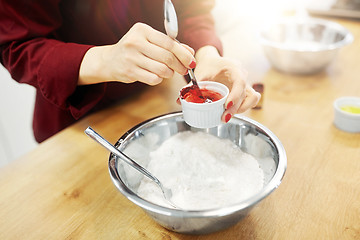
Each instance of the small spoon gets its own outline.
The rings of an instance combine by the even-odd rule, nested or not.
[[[173,4],[171,0],[164,0],[164,24],[167,35],[176,41],[179,42],[176,38],[178,34],[178,24],[176,12]],[[188,72],[189,75],[193,85],[197,88],[199,96],[203,96],[198,85],[193,69],[190,69]]]
[[[157,184],[161,190],[165,199],[173,207],[178,209],[179,207],[172,203],[171,199],[172,195],[172,190],[165,187],[164,187],[160,181],[148,171],[133,160],[115,147],[104,138],[96,132],[90,127],[89,127],[85,130],[85,134],[92,138],[94,140],[102,146],[114,154],[122,160],[147,177]]]

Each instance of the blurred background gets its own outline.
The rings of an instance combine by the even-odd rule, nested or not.
[[[294,15],[300,17],[306,17],[308,10],[312,13],[328,15],[339,16],[348,14],[352,17],[360,17],[354,9],[360,5],[359,0],[321,0],[315,1],[303,0],[216,0],[216,5],[213,12],[215,18],[217,31],[224,42],[230,38],[234,38],[239,39],[239,46],[235,49],[229,49],[224,45],[224,55],[230,57],[236,57],[242,62],[249,73],[249,78],[251,81],[258,82],[263,78],[263,71],[257,71],[257,67],[271,67],[269,63],[266,59],[258,40],[258,34],[263,24],[271,20],[275,20],[279,17],[288,14]],[[13,81],[7,71],[0,64],[0,108],[2,111],[0,117],[0,167],[28,152],[37,146],[32,133],[32,114],[34,105],[35,91],[33,87]],[[245,41],[250,44],[244,50],[241,43]],[[235,27],[240,31],[229,32]],[[335,8],[343,8],[339,10]]]
[[[0,107],[1,111],[0,118],[0,167],[6,165],[6,164],[33,149],[37,144],[33,137],[32,128],[32,119],[35,96],[35,89],[28,85],[20,84],[13,80],[12,80],[10,75],[4,67],[0,64]]]

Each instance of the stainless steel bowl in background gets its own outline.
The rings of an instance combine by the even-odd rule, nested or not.
[[[117,141],[116,146],[144,167],[146,167],[149,160],[149,153],[154,150],[163,142],[171,136],[179,132],[186,131],[204,131],[208,133],[224,139],[229,139],[243,150],[261,159],[260,167],[264,170],[265,176],[265,183],[263,189],[255,195],[245,200],[233,205],[214,209],[194,211],[189,211],[178,209],[172,209],[157,205],[144,199],[137,195],[137,188],[143,176],[112,154],[110,154],[109,161],[109,168],[111,179],[118,190],[127,198],[135,204],[140,207],[152,218],[161,225],[170,230],[181,233],[194,234],[206,234],[227,228],[235,224],[247,215],[252,208],[277,188],[280,184],[285,172],[287,164],[286,154],[283,146],[277,137],[268,129],[255,121],[248,118],[235,116],[227,123],[214,128],[204,129],[198,129],[190,127],[185,123],[181,111],[160,116],[141,123],[128,131]]]
[[[269,23],[260,33],[260,42],[267,58],[274,68],[287,73],[296,74],[313,74],[325,69],[336,56],[338,50],[353,41],[353,36],[349,31],[339,24],[331,21],[315,18],[309,18],[300,19],[295,17],[291,18],[285,18],[273,23]]]

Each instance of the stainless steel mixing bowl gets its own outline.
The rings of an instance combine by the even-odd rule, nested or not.
[[[179,132],[186,131],[204,131],[220,138],[229,139],[244,151],[249,153],[262,160],[259,163],[265,174],[265,181],[263,189],[255,195],[245,200],[233,205],[214,209],[194,211],[189,211],[178,209],[172,209],[160,206],[146,200],[137,195],[137,188],[143,176],[112,154],[110,154],[109,161],[109,168],[111,179],[118,190],[127,198],[135,204],[140,207],[152,218],[161,225],[170,230],[181,233],[194,234],[206,234],[227,228],[235,224],[245,217],[253,207],[266,197],[278,187],[284,175],[287,163],[286,154],[282,144],[276,136],[268,129],[255,121],[245,117],[233,117],[227,124],[223,124],[217,127],[208,129],[198,129],[190,127],[185,123],[181,111],[160,116],[141,123],[128,131],[117,141],[116,146],[144,167],[146,167],[149,160],[149,153],[154,150],[163,142],[171,136]]]
[[[260,32],[260,41],[266,56],[272,65],[277,69],[286,73],[299,74],[311,74],[316,73],[326,68],[332,60],[336,57],[338,50],[353,41],[353,37],[351,33],[341,25],[331,21],[315,18],[307,18],[303,19],[293,18],[285,18],[274,23],[270,23]]]

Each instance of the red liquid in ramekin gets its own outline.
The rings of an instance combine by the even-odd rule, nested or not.
[[[180,93],[180,97],[188,102],[198,103],[213,102],[220,100],[223,96],[223,95],[215,91],[204,88],[200,89],[200,90],[193,85],[190,86],[182,89]]]

